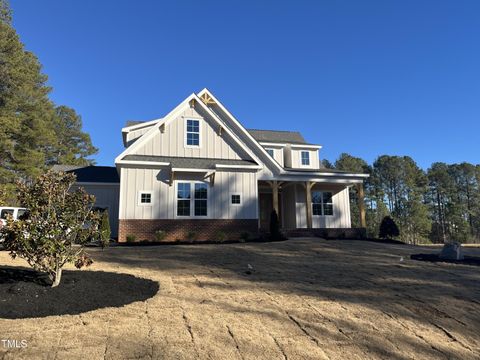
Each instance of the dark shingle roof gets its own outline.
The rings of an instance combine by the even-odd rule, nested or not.
[[[246,130],[259,142],[272,142],[279,143],[302,144],[307,144],[305,140],[302,135],[298,132],[290,131],[282,131],[266,130],[250,129]]]
[[[57,171],[63,171],[68,173],[72,173],[76,175],[76,181],[79,182],[106,183],[119,183],[120,181],[116,167],[100,166],[85,166],[85,167],[69,165],[56,165],[52,167],[52,170]]]
[[[126,123],[126,127],[128,127],[140,124],[146,122],[144,121],[127,121]]]
[[[257,165],[254,161],[250,160],[231,160],[227,159],[205,158],[177,157],[160,156],[138,155],[126,155],[122,160],[139,161],[162,162],[169,162],[173,168],[185,168],[208,169],[214,169],[216,165]]]

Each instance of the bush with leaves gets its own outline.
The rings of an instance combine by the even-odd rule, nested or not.
[[[394,220],[389,216],[385,216],[380,224],[379,237],[383,239],[391,239],[400,235],[399,229]]]
[[[71,192],[71,188],[75,181],[75,175],[50,171],[28,183],[17,183],[17,196],[20,204],[28,209],[28,215],[22,219],[15,221],[10,218],[2,231],[5,238],[4,247],[9,251],[12,258],[19,257],[25,259],[35,270],[47,273],[54,287],[59,285],[61,278],[63,266],[68,263],[72,263],[78,268],[91,265],[92,261],[84,251],[83,245],[92,238],[98,237],[98,215],[92,209],[95,199],[92,195],[88,195],[82,188]]]
[[[270,240],[274,241],[283,240],[284,238],[280,231],[280,225],[278,216],[276,211],[274,209],[271,213],[270,220]]]
[[[104,210],[101,214],[100,225],[100,242],[103,248],[109,244],[111,235],[111,230],[109,220],[109,215],[108,210]]]

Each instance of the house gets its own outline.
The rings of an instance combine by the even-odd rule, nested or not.
[[[76,182],[72,190],[81,187],[88,193],[95,196],[95,208],[102,210],[108,210],[109,220],[111,230],[111,236],[115,239],[118,235],[118,225],[119,195],[120,179],[116,168],[105,166],[86,166],[64,165],[54,165],[52,170],[73,173],[76,177]]]
[[[125,149],[114,161],[120,176],[119,199],[119,223],[118,238],[120,242],[126,241],[127,235],[134,235],[137,241],[155,239],[155,231],[162,230],[166,233],[165,241],[190,238],[201,240],[214,239],[222,232],[231,239],[238,238],[243,231],[253,235],[263,230],[268,230],[272,209],[277,212],[281,226],[284,230],[307,229],[326,229],[337,233],[341,231],[355,234],[360,229],[351,229],[349,190],[350,186],[357,186],[362,199],[364,174],[342,172],[322,167],[319,156],[320,145],[308,143],[299,132],[289,131],[247,130],[209,90],[205,89],[197,94],[193,93],[161,119],[145,122],[129,122],[122,132]],[[365,228],[365,216],[363,202],[361,198],[361,222]]]

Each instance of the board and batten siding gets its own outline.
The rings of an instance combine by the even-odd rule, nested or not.
[[[316,185],[311,191],[330,191],[333,195],[332,199],[333,203],[333,216],[312,216],[312,228],[350,228],[351,226],[349,191],[348,186],[338,187],[340,186]],[[306,199],[304,186],[296,185],[295,203],[296,205],[296,228],[307,228],[306,209]]]
[[[163,132],[157,129],[157,133],[145,142],[144,144],[134,151],[134,154],[141,155],[166,156],[202,158],[237,159],[242,159],[251,160],[250,156],[223,130],[219,136],[219,125],[207,114],[203,114],[199,112],[194,108],[188,108],[178,116],[167,123]],[[191,147],[185,146],[185,128],[187,119],[196,119],[200,120],[200,147]]]
[[[121,172],[122,184],[120,192],[120,219],[176,219],[176,184],[169,186],[170,170],[167,168],[146,168],[122,167]],[[216,171],[214,185],[208,189],[208,218],[223,219],[258,219],[257,174],[253,172]],[[188,181],[205,181],[202,174],[196,173],[177,173],[175,182]],[[139,195],[141,191],[152,192],[152,203],[148,205],[139,205]],[[242,206],[235,206],[230,203],[231,194],[241,194]]]
[[[297,148],[293,149],[292,147],[290,155],[291,157],[290,163],[292,168],[299,168],[316,169],[320,168],[319,158],[319,154],[318,150],[306,149]],[[309,166],[305,166],[301,164],[301,152],[302,152],[307,150],[310,154],[310,164]]]
[[[82,188],[89,194],[95,196],[95,207],[108,208],[109,219],[111,230],[111,237],[118,237],[119,202],[119,188],[120,184],[108,184],[94,183],[90,184],[86,183],[82,183],[80,184],[76,184],[72,187],[72,191],[78,188]]]
[[[132,144],[144,134],[148,131],[150,130],[151,126],[146,126],[146,127],[136,130],[130,131],[126,136],[126,145],[127,147],[131,145]]]

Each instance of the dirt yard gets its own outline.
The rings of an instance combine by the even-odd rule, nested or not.
[[[480,267],[415,261],[409,259],[410,254],[439,251],[437,249],[354,241],[327,241],[315,239],[298,239],[279,243],[142,247],[99,249],[91,250],[96,263],[83,275],[76,271],[67,272],[57,298],[37,282],[39,293],[19,304],[11,304],[12,296],[31,284],[3,280],[0,298],[0,339],[26,340],[28,347],[6,348],[0,341],[0,358],[10,359],[250,359],[480,359]],[[0,268],[24,266],[21,260],[12,261],[3,250],[0,254]],[[469,248],[467,254],[479,256],[480,250]],[[4,277],[17,270],[8,268]],[[80,286],[82,281],[91,286]],[[39,318],[28,318],[36,313]]]

